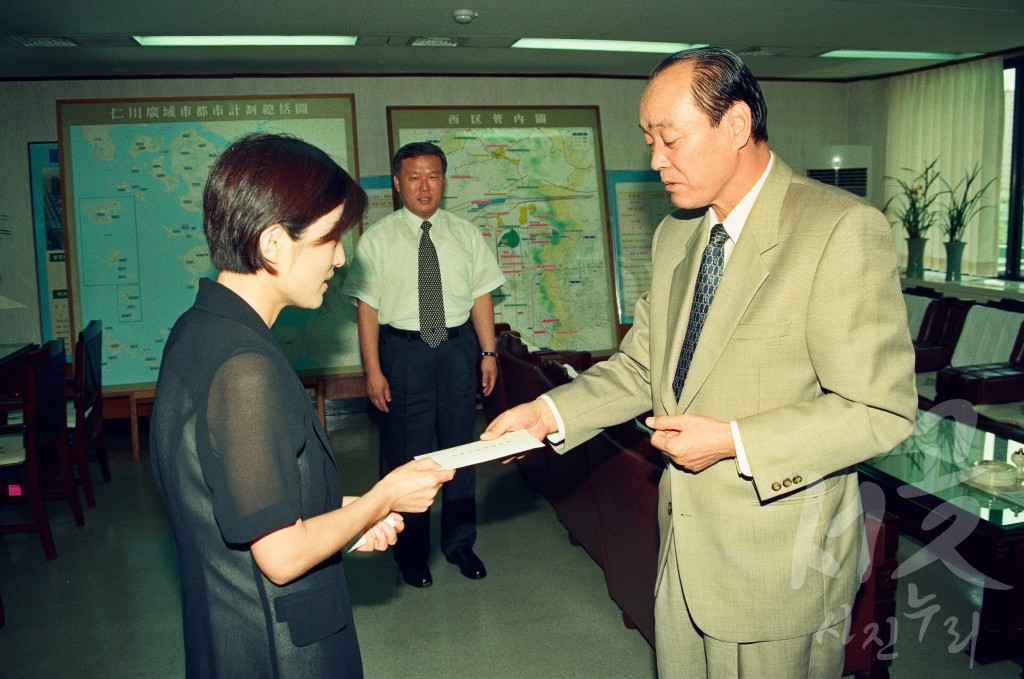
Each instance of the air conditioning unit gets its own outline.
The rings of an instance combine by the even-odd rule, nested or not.
[[[872,173],[872,148],[868,146],[826,146],[803,150],[804,165],[808,177],[846,190],[861,197],[867,197],[869,183]]]

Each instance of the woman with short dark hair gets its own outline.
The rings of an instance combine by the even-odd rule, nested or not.
[[[361,218],[367,199],[361,188],[323,151],[297,139],[275,135],[250,135],[229,146],[212,167],[204,192],[204,229],[218,280],[201,279],[195,305],[178,319],[165,346],[151,422],[152,465],[176,542],[180,568],[187,677],[362,677],[362,667],[341,559],[343,546],[365,534],[364,551],[385,550],[404,526],[399,512],[422,512],[431,504],[438,488],[454,474],[425,459],[398,468],[360,497],[343,497],[338,470],[324,431],[303,386],[269,330],[283,307],[318,308],[334,270],[346,261],[339,238]]]

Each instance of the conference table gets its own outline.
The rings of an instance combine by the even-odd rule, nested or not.
[[[918,567],[946,568],[964,580],[982,586],[981,610],[969,619],[951,619],[946,624],[951,649],[966,652],[982,664],[1010,657],[1024,644],[1024,486],[1019,465],[1024,465],[1024,443],[976,427],[977,417],[967,401],[950,401],[918,414],[915,432],[895,449],[858,465],[864,507],[871,509],[880,504],[900,517],[901,532],[917,537],[927,548],[904,559],[893,576],[907,575]],[[921,624],[927,614],[937,626],[952,616],[941,608],[941,597],[927,597],[938,592],[919,592],[916,601],[908,601],[908,614],[892,624]],[[901,630],[901,635],[915,635],[916,631]]]

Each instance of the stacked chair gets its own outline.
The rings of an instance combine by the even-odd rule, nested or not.
[[[51,340],[29,354],[25,362],[23,398],[16,406],[22,411],[21,423],[0,427],[0,498],[6,503],[28,503],[33,521],[0,525],[0,532],[38,531],[47,560],[57,557],[45,501],[50,499],[65,499],[69,503],[76,525],[84,525],[84,519],[73,477],[68,449],[65,396],[65,357],[63,340]]]

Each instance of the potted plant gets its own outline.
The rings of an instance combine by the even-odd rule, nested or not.
[[[945,245],[947,252],[947,262],[946,281],[960,281],[962,276],[961,269],[962,257],[965,244],[963,237],[967,225],[980,211],[989,206],[980,203],[982,196],[995,180],[994,178],[979,188],[974,187],[980,173],[980,165],[976,165],[972,171],[967,174],[955,185],[951,187],[944,179],[945,190],[941,193],[948,196],[942,227],[947,236]]]
[[[883,212],[892,213],[907,233],[908,259],[906,274],[907,278],[922,278],[924,273],[923,264],[924,249],[927,239],[925,235],[935,222],[936,215],[933,205],[940,195],[931,191],[941,174],[935,169],[937,157],[909,182],[897,177],[886,177],[894,180],[899,184],[900,192],[890,197],[883,208]],[[902,168],[906,172],[914,172],[909,168]]]

